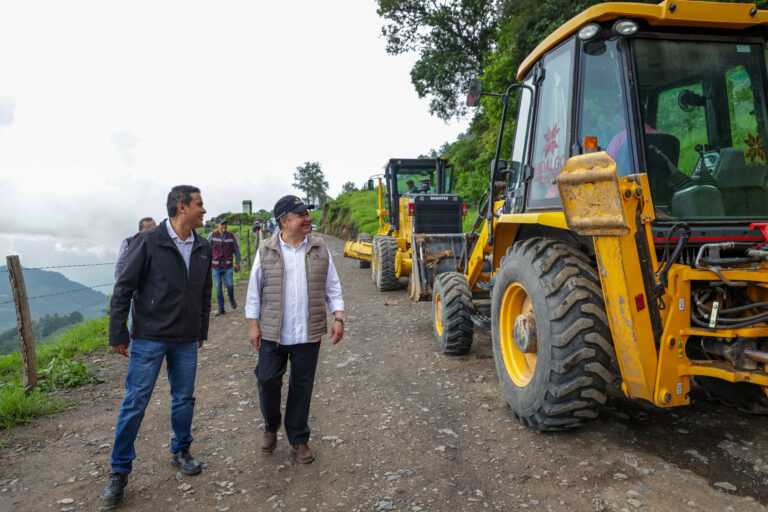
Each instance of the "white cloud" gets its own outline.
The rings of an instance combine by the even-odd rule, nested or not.
[[[6,221],[0,224],[0,255],[17,250],[25,265],[40,266],[66,261],[113,258],[122,239],[135,231],[138,219],[150,215],[161,221],[165,216],[165,198],[172,185],[187,183],[200,187],[210,216],[227,211],[240,211],[242,199],[252,199],[254,208],[271,210],[278,197],[292,192],[294,168],[306,161],[320,161],[334,197],[347,180],[360,185],[390,157],[413,157],[454,138],[467,124],[448,125],[428,115],[426,102],[417,98],[408,76],[414,56],[387,56],[373,0],[289,0],[271,3],[234,0],[223,3],[136,0],[127,7],[99,0],[1,2],[0,17],[8,22],[0,33],[0,63],[0,196]]]
[[[10,97],[4,97],[0,96],[0,127],[10,125],[14,120],[15,107],[16,107],[14,98]]]
[[[125,164],[131,166],[135,161],[133,154],[133,150],[139,140],[131,130],[124,130],[113,133],[110,139],[115,146],[118,153]]]

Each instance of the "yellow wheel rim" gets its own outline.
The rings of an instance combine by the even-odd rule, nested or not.
[[[515,342],[514,332],[515,322],[518,316],[522,314],[533,314],[532,304],[523,286],[518,283],[513,283],[508,286],[503,295],[499,315],[499,326],[500,346],[503,359],[509,377],[518,387],[526,387],[533,377],[537,360],[537,353],[523,353]]]
[[[443,309],[441,297],[439,293],[436,293],[434,300],[435,303],[434,308],[434,323],[438,336],[443,336]]]

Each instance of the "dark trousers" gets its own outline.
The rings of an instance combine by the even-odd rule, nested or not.
[[[291,368],[285,416],[285,429],[290,445],[307,444],[310,434],[308,420],[316,368],[319,354],[320,342],[307,343],[292,345],[282,345],[272,341],[262,340],[260,348],[258,361],[255,371],[258,387],[261,411],[265,421],[265,430],[272,432],[278,431],[281,421],[281,412],[280,408],[282,380],[287,368],[287,363],[290,358]]]

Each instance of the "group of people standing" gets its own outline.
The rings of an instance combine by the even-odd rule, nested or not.
[[[205,209],[199,188],[182,184],[169,191],[166,204],[169,218],[156,225],[150,217],[141,220],[138,233],[123,242],[115,271],[116,281],[110,305],[109,343],[115,352],[129,358],[124,397],[117,419],[111,461],[111,473],[100,497],[111,505],[121,501],[135,455],[134,444],[164,359],[166,364],[171,397],[171,426],[174,433],[170,445],[170,464],[190,476],[201,472],[203,466],[190,452],[198,351],[208,339],[212,284],[215,279],[219,315],[225,313],[222,281],[226,284],[231,308],[236,309],[232,279],[233,268],[240,270],[240,254],[237,241],[224,220],[207,239],[194,231],[202,226]],[[340,283],[330,252],[320,237],[311,234],[310,209],[314,208],[295,196],[285,196],[275,203],[274,214],[279,231],[260,245],[252,265],[244,313],[249,323],[249,341],[259,354],[255,373],[265,430],[260,441],[261,451],[269,453],[277,446],[277,432],[282,422],[298,463],[311,463],[315,457],[309,446],[308,416],[321,339],[328,331],[326,307],[333,315],[330,331],[330,343],[337,344],[344,335],[344,305]],[[280,409],[282,380],[290,359],[291,369],[284,422]]]

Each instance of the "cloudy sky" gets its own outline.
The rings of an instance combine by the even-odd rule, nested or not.
[[[200,187],[209,214],[240,210],[242,199],[252,199],[255,208],[271,209],[277,197],[292,192],[294,168],[306,161],[320,161],[334,197],[347,180],[360,185],[390,157],[414,157],[453,139],[467,127],[465,121],[447,124],[428,114],[427,101],[417,99],[408,74],[416,56],[387,56],[374,0],[190,1],[8,1],[0,3],[0,71],[0,199],[4,219],[0,226],[0,255],[19,254],[27,267],[114,261],[120,241],[136,230],[138,218],[148,215],[163,220],[165,196],[173,184],[188,183]],[[95,270],[68,274],[90,285],[104,282]]]

